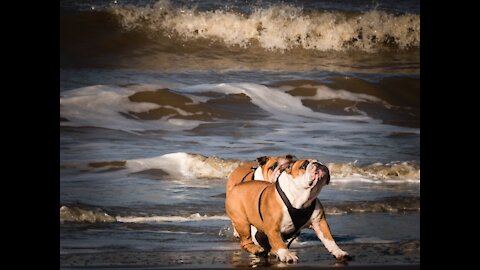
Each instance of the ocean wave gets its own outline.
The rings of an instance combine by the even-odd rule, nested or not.
[[[98,223],[102,223],[117,222],[116,218],[99,209],[83,209],[79,207],[68,207],[64,205],[60,209],[60,223],[69,222],[79,222]]]
[[[129,131],[162,130],[178,130],[191,129],[199,125],[202,121],[173,118],[171,114],[167,114],[162,116],[157,119],[149,119],[149,121],[144,121],[140,118],[135,116],[135,114],[161,108],[161,106],[151,102],[131,102],[128,97],[133,95],[137,92],[146,91],[153,91],[157,86],[145,85],[133,87],[119,87],[103,85],[92,86],[84,87],[62,92],[60,99],[60,113],[64,120],[60,122],[61,126],[90,126]],[[182,110],[176,110],[181,116]]]
[[[157,216],[141,217],[131,216],[123,217],[117,216],[116,218],[118,222],[129,223],[152,223],[173,222],[185,222],[194,221],[217,220],[229,220],[228,216],[224,215],[217,215],[211,216],[203,215],[196,213],[186,217],[182,216]]]
[[[383,100],[375,96],[363,93],[356,93],[352,92],[342,89],[333,89],[325,85],[313,85],[305,84],[307,85],[293,86],[285,86],[281,87],[282,90],[286,90],[287,92],[296,96],[300,96],[305,99],[310,100],[319,100],[323,101],[328,100],[341,100],[357,102],[378,103],[389,109],[394,108],[398,108],[398,106],[394,106]]]
[[[173,176],[181,177],[200,178],[227,178],[232,170],[248,161],[244,160],[228,159],[223,159],[216,157],[209,157],[197,154],[185,153],[178,152],[150,158],[126,160],[126,168],[133,172],[137,172],[155,169],[159,169]],[[420,179],[420,169],[419,165],[413,162],[393,162],[385,164],[379,163],[359,166],[354,163],[328,163],[326,164],[330,171],[332,177],[331,181],[340,183],[350,181],[370,181],[375,183],[390,182],[398,183],[407,182],[419,183]]]
[[[202,124],[228,120],[275,119],[285,123],[305,122],[313,120],[375,124],[380,124],[381,120],[375,119],[381,110],[386,120],[392,117],[406,121],[414,121],[411,108],[393,105],[376,96],[365,93],[356,93],[342,89],[334,89],[322,84],[294,87],[286,85],[277,87],[251,83],[236,83],[202,84],[187,86],[174,86],[166,87],[164,83],[123,86],[97,85],[79,88],[61,92],[60,101],[60,126],[78,126],[97,127],[130,131],[165,130],[191,130]],[[365,108],[367,112],[351,109],[362,104],[369,104]],[[370,116],[371,112],[375,117]]]
[[[403,182],[418,182],[420,179],[420,168],[418,164],[411,162],[393,162],[385,164],[380,163],[376,163],[368,165],[360,166],[354,162],[352,163],[330,163],[328,164],[332,177],[337,179],[337,181],[361,181],[365,180],[369,181],[374,180],[381,180],[394,182],[403,180]]]
[[[203,40],[219,41],[228,46],[237,46],[245,48],[255,46],[259,46],[266,50],[288,50],[299,48],[310,50],[325,51],[331,50],[335,51],[356,50],[371,52],[384,47],[395,47],[401,49],[406,49],[420,46],[420,16],[416,14],[405,14],[397,15],[378,10],[353,13],[338,11],[308,11],[296,6],[285,4],[278,4],[268,7],[256,8],[250,13],[242,13],[238,11],[217,9],[209,11],[200,11],[195,8],[183,7],[175,7],[168,1],[159,1],[154,4],[141,7],[132,5],[114,6],[107,8],[108,12],[114,15],[125,31],[140,31],[152,36],[166,36],[171,39],[178,39],[184,42]]]
[[[70,207],[63,205],[60,209],[60,223],[62,224],[66,222],[81,223],[109,223],[113,222],[130,223],[151,223],[180,222],[215,220],[230,220],[226,215],[201,215],[200,213],[196,213],[186,216],[161,216],[157,215],[151,216],[114,216],[99,208],[91,209],[87,209],[77,206],[70,206]]]
[[[60,209],[60,223],[70,222],[77,223],[110,223],[114,222],[129,223],[173,223],[192,222],[222,220],[229,220],[228,215],[221,215],[217,214],[211,215],[196,213],[184,215],[170,215],[166,216],[158,215],[126,215],[126,216],[110,214],[98,207],[91,209],[91,207],[86,208],[81,206],[67,206],[63,205]],[[356,213],[368,213],[389,212],[394,213],[412,211],[420,211],[420,197],[389,197],[378,200],[372,201],[338,202],[334,203],[323,203],[325,211],[327,215],[340,215]]]
[[[153,169],[160,169],[172,176],[198,178],[226,178],[230,172],[234,170],[238,166],[242,165],[247,161],[237,160],[223,159],[211,156],[207,157],[202,155],[178,152],[180,153],[173,153],[151,158],[126,160],[126,167],[133,172],[138,172]]]

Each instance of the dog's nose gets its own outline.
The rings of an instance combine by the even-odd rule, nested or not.
[[[326,174],[329,173],[328,167],[324,166],[326,165],[321,164],[320,163],[317,167]]]
[[[323,171],[324,172],[328,172],[328,168],[324,165],[318,162],[314,162],[313,164],[319,169]]]
[[[325,177],[326,179],[326,184],[328,185],[330,181],[330,176],[328,168],[324,165],[317,162],[314,162],[315,165],[319,171],[320,177],[323,178]]]

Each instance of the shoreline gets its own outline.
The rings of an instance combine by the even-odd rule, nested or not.
[[[93,269],[106,268],[113,269],[117,268],[122,269],[188,269],[213,268],[217,269],[236,268],[259,268],[292,267],[299,269],[329,269],[346,266],[358,269],[420,269],[420,240],[415,240],[406,243],[356,244],[341,244],[341,246],[353,256],[353,260],[348,262],[336,261],[320,243],[316,246],[292,248],[300,258],[299,263],[293,264],[280,263],[275,257],[258,257],[241,250],[172,251],[156,250],[158,251],[124,250],[111,251],[105,252],[60,254],[60,269],[88,268]]]

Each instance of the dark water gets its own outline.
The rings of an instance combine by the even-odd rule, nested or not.
[[[61,266],[139,266],[133,258],[146,262],[153,256],[150,266],[167,267],[185,265],[174,259],[175,251],[182,252],[184,263],[192,253],[201,258],[188,264],[233,266],[266,264],[240,252],[238,242],[233,236],[224,208],[226,179],[230,171],[240,164],[260,156],[293,154],[300,158],[315,158],[328,165],[332,174],[332,183],[323,189],[319,197],[326,209],[331,229],[340,246],[358,255],[352,265],[419,263],[420,183],[420,18],[418,1],[348,1],[60,1],[60,12],[60,229]],[[300,265],[330,265],[331,259],[311,230],[306,230],[292,246],[304,259]],[[231,259],[211,263],[208,251]],[[314,257],[311,252],[320,252],[322,257]],[[273,259],[268,265],[278,265]]]

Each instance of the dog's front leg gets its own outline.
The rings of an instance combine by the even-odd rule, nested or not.
[[[294,262],[294,263],[298,262],[298,257],[294,254],[290,252],[281,236],[280,230],[278,229],[273,229],[271,230],[266,232],[269,242],[272,248],[270,252],[276,255],[280,261],[285,262]]]
[[[326,219],[324,213],[318,222],[312,222],[312,226],[317,236],[321,241],[330,253],[335,256],[336,259],[351,260],[351,258],[348,253],[339,248],[332,236]]]

